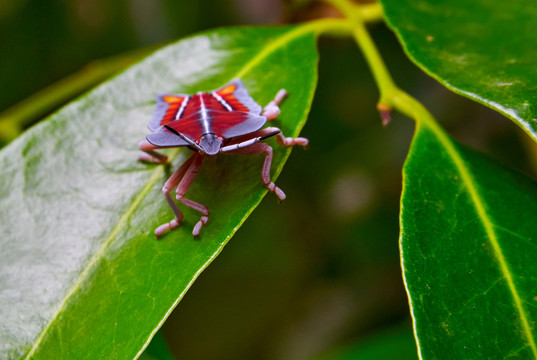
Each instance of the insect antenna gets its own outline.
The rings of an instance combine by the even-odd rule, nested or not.
[[[204,152],[203,148],[184,135],[180,133],[171,127],[167,125],[164,125],[165,128],[171,132],[178,136],[185,141],[190,145],[200,152],[203,153],[205,153]]]
[[[223,147],[220,151],[221,152],[226,152],[235,150],[249,146],[254,144],[265,139],[278,134],[282,132],[279,129],[259,137],[252,138],[248,140],[235,144]]]
[[[261,141],[268,138],[276,135],[282,132],[280,131],[282,130],[277,130],[272,132],[271,132],[260,137],[259,136],[259,141]]]

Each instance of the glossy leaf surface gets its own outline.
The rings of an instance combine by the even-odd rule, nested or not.
[[[0,358],[64,359],[123,359],[136,357],[147,343],[199,274],[215,257],[267,192],[259,179],[263,161],[263,155],[240,156],[224,155],[206,161],[186,197],[207,205],[211,211],[209,223],[203,228],[199,241],[190,234],[200,214],[181,206],[185,216],[182,226],[157,241],[152,230],[174,217],[161,192],[164,181],[189,155],[189,149],[170,150],[171,167],[138,163],[138,144],[145,136],[154,108],[156,94],[164,92],[190,93],[212,90],[237,77],[242,79],[253,98],[262,105],[269,102],[280,88],[287,88],[289,96],[282,105],[282,113],[275,122],[287,136],[296,136],[305,122],[315,89],[317,56],[312,28],[291,27],[219,29],[186,39],[163,49],[66,107],[13,142],[0,153],[0,242]],[[291,150],[280,147],[271,139],[275,149],[272,171],[274,179]]]
[[[528,359],[537,357],[535,324],[537,320],[537,306],[535,290],[537,286],[537,224],[534,219],[537,212],[537,184],[527,177],[500,164],[477,152],[454,142],[438,128],[420,124],[412,144],[410,153],[404,168],[404,183],[401,222],[401,247],[405,280],[410,299],[421,355],[425,359],[448,358],[519,358]]]
[[[537,68],[534,63],[537,56],[537,5],[534,1],[444,0],[381,0],[388,23],[394,29],[410,58],[429,74],[450,89],[496,110],[513,120],[527,132],[533,139],[537,141]]]

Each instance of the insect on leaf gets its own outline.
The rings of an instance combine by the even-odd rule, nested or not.
[[[211,217],[198,241],[190,233],[200,214],[183,207],[185,218],[181,226],[157,241],[153,233],[156,226],[174,217],[161,192],[164,181],[190,154],[187,148],[168,150],[172,165],[151,165],[138,162],[138,144],[149,133],[147,126],[155,109],[155,100],[158,93],[193,93],[215,89],[235,78],[240,78],[254,99],[261,105],[267,104],[282,87],[290,93],[281,106],[282,113],[275,122],[287,136],[297,136],[305,122],[315,89],[317,56],[314,34],[299,27],[244,28],[217,29],[182,40],[159,51],[61,110],[13,142],[0,153],[0,226],[0,279],[0,358],[47,359],[59,358],[80,359],[134,358],[139,354],[199,274],[217,255],[267,192],[259,178],[264,156],[221,155],[206,161],[187,197],[205,204],[211,209]],[[281,170],[290,149],[280,147],[271,139],[274,149],[273,180]]]

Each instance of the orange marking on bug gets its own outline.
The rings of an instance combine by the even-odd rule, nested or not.
[[[168,95],[163,97],[163,100],[168,103],[176,103],[180,102],[184,99],[183,97],[173,96]]]
[[[236,86],[233,84],[234,85],[230,85],[217,92],[220,95],[226,95],[231,94],[236,90]]]

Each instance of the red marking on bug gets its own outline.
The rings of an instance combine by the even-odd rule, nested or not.
[[[155,233],[158,238],[166,231],[179,227],[184,216],[169,193],[176,187],[176,199],[183,204],[203,214],[191,233],[198,238],[201,229],[209,220],[209,210],[206,206],[184,197],[194,180],[206,156],[215,156],[220,153],[241,154],[266,154],[262,170],[261,179],[266,188],[275,193],[281,201],[285,199],[285,193],[270,180],[270,169],[273,150],[268,144],[259,142],[269,137],[276,136],[277,142],[283,146],[299,145],[305,147],[309,144],[306,138],[285,138],[279,129],[274,127],[262,128],[266,122],[277,117],[280,112],[279,103],[286,95],[286,91],[281,89],[270,103],[263,109],[250,96],[240,79],[234,79],[229,84],[212,92],[191,95],[181,94],[165,94],[158,96],[155,112],[148,126],[152,133],[147,136],[147,140],[140,142],[139,149],[145,152],[138,159],[158,163],[166,163],[167,157],[155,150],[168,147],[188,146],[194,153],[166,182],[162,190],[167,201],[175,216],[173,220],[156,228]]]
[[[236,90],[237,90],[237,86],[235,85],[225,86],[222,90],[217,90],[216,93],[222,97],[235,111],[243,111],[247,112],[249,111],[248,107],[243,104],[240,99],[239,99],[234,95]]]
[[[167,124],[169,127],[184,135],[194,141],[201,137],[203,130],[200,121],[200,114],[193,114],[187,117],[183,118],[179,120],[173,121]]]
[[[185,99],[185,97],[184,97],[168,95],[161,97],[163,101],[169,104],[167,109],[162,119],[161,124],[162,125],[169,123],[174,120],[174,116],[178,111],[182,103]]]
[[[249,114],[242,112],[211,112],[211,115],[214,120],[211,126],[214,133],[219,134],[225,134],[226,130],[238,125],[244,122]]]

